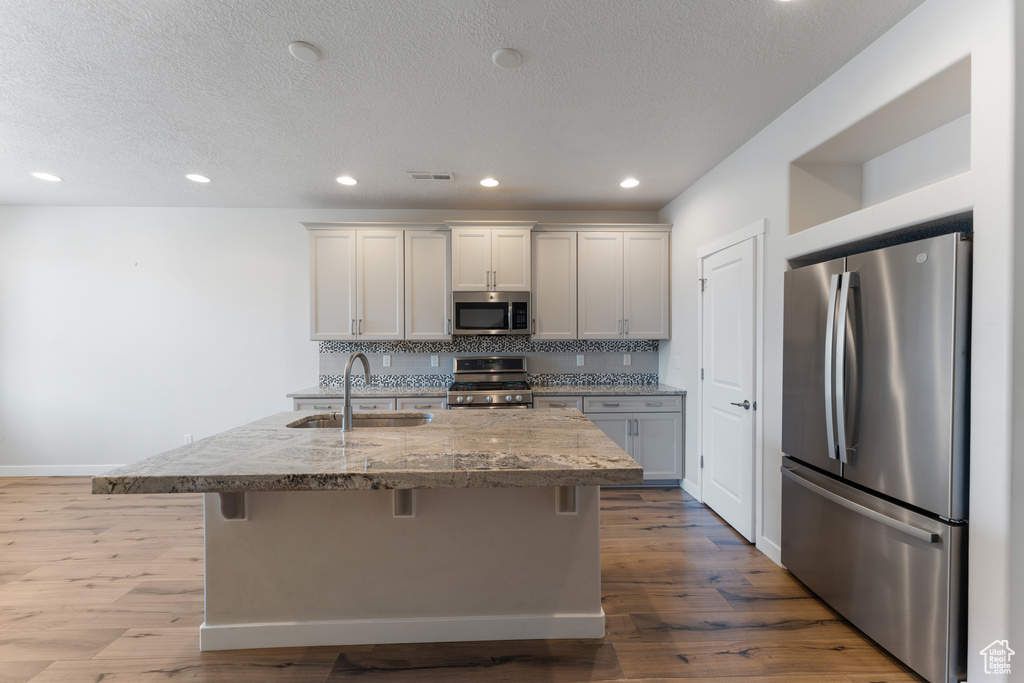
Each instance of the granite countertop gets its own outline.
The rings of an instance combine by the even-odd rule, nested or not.
[[[643,469],[588,419],[572,408],[540,411],[436,411],[432,422],[418,427],[390,428],[361,428],[345,433],[338,429],[288,428],[288,424],[317,413],[302,411],[280,413],[92,478],[94,494],[272,491],[314,491],[363,489],[461,488],[616,485],[642,484]],[[373,417],[411,414],[388,412]]]
[[[685,395],[686,391],[663,384],[647,384],[643,385],[530,385],[533,392],[536,396],[615,395]],[[393,387],[352,387],[353,398],[396,397],[444,397],[447,393],[447,387],[430,387],[397,386]],[[309,399],[344,398],[344,389],[339,387],[325,387],[317,386],[287,394],[289,398]]]

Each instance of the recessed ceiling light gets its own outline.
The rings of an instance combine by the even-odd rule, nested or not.
[[[36,178],[42,180],[53,182],[58,182],[63,179],[59,177],[48,173],[42,172],[33,172],[31,175]]]
[[[624,188],[632,188],[637,186],[640,184],[638,180],[634,178],[627,178],[620,183],[620,186]]]
[[[322,59],[322,55],[319,49],[315,46],[309,43],[301,41],[296,41],[288,44],[288,49],[291,55],[298,60],[307,63],[314,63],[318,62]]]
[[[522,58],[521,54],[516,50],[509,48],[502,48],[495,51],[492,55],[492,60],[494,64],[502,68],[514,68],[520,65]]]
[[[488,177],[480,181],[480,184],[486,187],[494,187],[500,184],[496,179]]]
[[[344,185],[356,185],[358,181],[354,178],[348,175],[344,175],[337,178],[337,182]]]
[[[209,183],[210,179],[207,177],[200,174],[187,174],[186,178],[194,182],[201,183]]]

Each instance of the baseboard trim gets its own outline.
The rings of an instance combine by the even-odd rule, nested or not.
[[[42,466],[0,466],[0,477],[72,476],[95,476],[123,466],[123,464],[98,464],[96,465],[64,465]]]
[[[200,631],[200,651],[281,647],[321,646],[535,639],[599,639],[605,636],[605,619],[603,608],[599,614],[584,614],[472,617],[424,618],[400,620],[351,620],[233,624],[225,625],[202,625]]]
[[[699,501],[701,500],[700,495],[699,486],[694,482],[688,479],[683,478],[682,483],[682,487],[684,491],[692,496]]]
[[[760,541],[757,548],[770,559],[781,567],[782,566],[781,557],[781,547],[777,544],[764,536],[761,536]]]

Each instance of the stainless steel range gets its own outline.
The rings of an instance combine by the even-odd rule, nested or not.
[[[497,408],[528,409],[533,408],[533,393],[527,381],[526,357],[469,357],[454,359],[454,383],[448,388],[447,401],[448,409],[493,409]]]

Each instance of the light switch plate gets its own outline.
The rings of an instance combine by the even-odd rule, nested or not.
[[[579,353],[576,357],[576,365],[579,366],[583,366],[584,364],[584,355]]]
[[[382,363],[383,367],[390,367],[391,365],[391,355],[386,354],[382,356]]]
[[[626,366],[630,366],[631,364],[631,354],[627,353],[623,355],[623,365]]]
[[[431,358],[430,363],[431,361],[431,367],[438,367],[439,365],[439,356],[437,355],[432,355]]]

